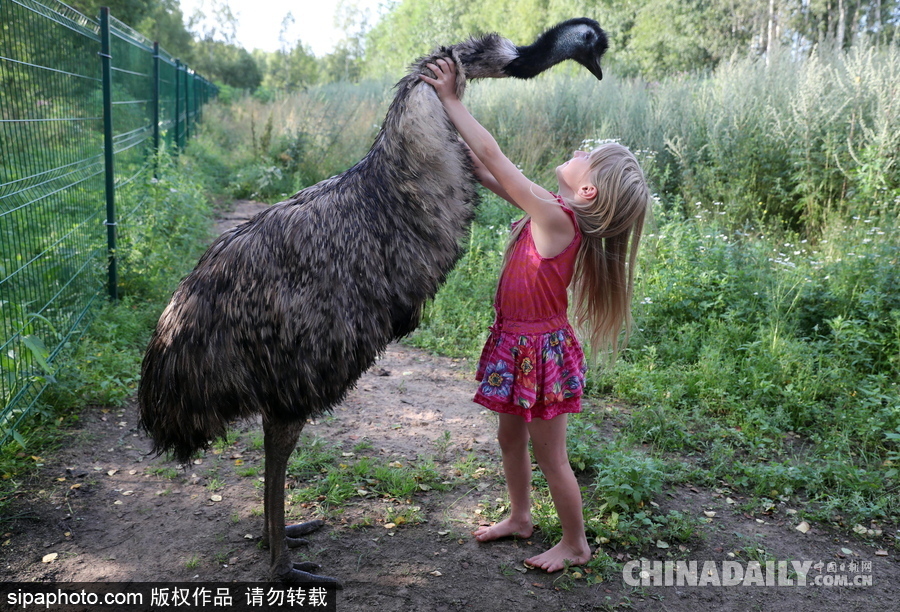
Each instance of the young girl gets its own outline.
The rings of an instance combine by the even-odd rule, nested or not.
[[[527,213],[513,228],[495,300],[496,319],[481,358],[477,378],[481,383],[474,401],[499,413],[498,437],[510,499],[510,515],[498,524],[477,529],[474,537],[482,542],[508,537],[529,538],[534,530],[530,510],[531,466],[528,444],[530,439],[536,461],[546,477],[562,528],[562,540],[550,550],[526,560],[526,564],[551,572],[588,562],[592,554],[585,535],[580,488],[569,463],[566,448],[567,414],[579,412],[585,372],[584,355],[567,319],[567,288],[574,276],[574,310],[578,323],[585,328],[593,350],[616,356],[618,336],[624,324],[627,335],[636,255],[644,219],[650,204],[649,190],[637,161],[628,149],[615,143],[602,145],[590,153],[576,151],[571,159],[557,168],[558,196],[528,180],[502,152],[493,137],[472,117],[456,95],[456,65],[443,59],[428,65],[436,77],[420,77],[435,88],[444,108],[472,153],[479,182]]]

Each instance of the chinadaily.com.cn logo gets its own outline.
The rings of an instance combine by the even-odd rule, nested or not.
[[[664,561],[643,559],[630,561],[623,566],[623,581],[630,586],[674,586],[678,587],[731,586],[797,587],[816,586],[849,586],[864,587],[873,585],[871,561],[832,562],[794,561],[781,561],[769,560],[764,563],[756,561],[698,561],[694,560]]]

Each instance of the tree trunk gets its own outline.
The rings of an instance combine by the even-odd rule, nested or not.
[[[882,16],[882,0],[876,0],[875,5],[875,17],[873,27],[875,37],[876,45],[880,45],[882,42],[882,31],[883,27]]]
[[[846,9],[845,0],[838,0],[838,19],[836,35],[836,46],[838,49],[842,49],[844,45],[844,41],[846,26]]]
[[[771,55],[774,50],[776,34],[776,17],[775,0],[769,0],[768,17],[766,33],[766,65],[769,65]]]

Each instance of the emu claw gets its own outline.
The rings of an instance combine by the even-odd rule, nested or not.
[[[285,535],[292,538],[314,532],[319,529],[325,524],[323,520],[318,519],[298,524],[290,525],[285,526]]]
[[[309,543],[307,539],[296,537],[316,531],[324,525],[324,521],[318,519],[303,523],[285,526],[285,541],[288,548],[295,548]]]
[[[288,584],[300,584],[317,583],[334,585],[338,589],[343,589],[342,584],[335,578],[311,573],[298,568],[297,566],[313,569],[311,566],[319,567],[312,563],[295,563],[291,569],[279,576],[279,580],[283,583]]]
[[[302,571],[307,572],[312,572],[316,570],[321,568],[321,565],[313,562],[293,562],[293,569]]]

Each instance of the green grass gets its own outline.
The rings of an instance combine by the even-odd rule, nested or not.
[[[723,479],[759,496],[774,489],[788,495],[801,495],[825,508],[839,509],[857,518],[882,519],[899,515],[897,487],[885,464],[897,449],[889,434],[897,430],[900,408],[897,390],[897,356],[900,352],[900,297],[895,290],[900,240],[892,220],[865,218],[833,222],[815,243],[788,234],[726,233],[721,225],[703,216],[691,220],[667,219],[649,239],[642,266],[636,333],[619,367],[601,378],[611,391],[637,405],[625,430],[632,442],[651,444],[657,452],[676,451],[696,456],[712,479]]]
[[[199,556],[194,555],[191,558],[184,562],[184,568],[190,570],[197,569],[200,565],[201,562]]]
[[[148,473],[165,479],[172,480],[179,476],[178,470],[173,467],[156,467],[149,470],[148,469]]]
[[[411,505],[415,495],[429,491],[448,489],[451,485],[432,459],[421,457],[415,460],[389,461],[383,457],[357,456],[356,452],[342,453],[319,438],[306,436],[293,454],[288,467],[288,474],[297,477],[297,484],[290,496],[293,503],[315,504],[321,514],[328,516],[342,512],[345,505],[353,500],[380,499],[392,503],[385,508],[384,522],[392,522],[398,525],[421,522],[423,515],[419,506]]]

